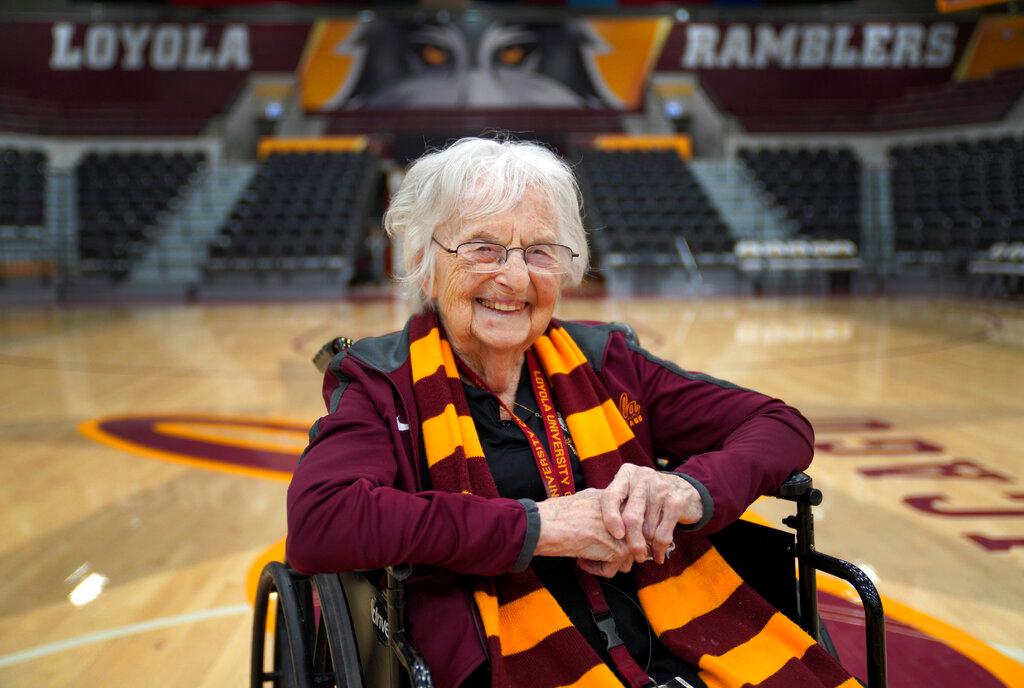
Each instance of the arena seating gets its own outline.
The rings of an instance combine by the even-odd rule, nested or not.
[[[78,222],[79,267],[85,272],[102,272],[118,280],[126,275],[133,260],[138,259],[155,236],[160,218],[205,160],[203,152],[157,152],[101,153],[91,152],[84,157],[76,169]]]
[[[784,209],[789,217],[797,224],[801,237],[812,239],[844,239],[860,242],[860,206],[861,164],[849,148],[782,148],[777,149],[741,149],[737,154],[755,176],[769,199]]]
[[[226,271],[276,270],[285,272],[339,268],[355,259],[362,239],[365,219],[380,183],[377,157],[368,152],[317,152],[273,153],[266,158],[209,248],[209,257],[205,266],[208,275]]]
[[[686,164],[675,151],[652,150],[616,151],[587,150],[582,152],[578,172],[586,199],[587,225],[595,229],[593,243],[599,264],[606,268],[627,265],[679,265],[683,259],[678,239],[682,238],[698,262],[711,262],[732,250],[732,236],[717,210]]]
[[[0,226],[29,227],[41,226],[44,221],[44,209],[46,178],[46,157],[42,151],[22,149],[6,148],[0,150]]]
[[[995,242],[1024,241],[1024,138],[1004,138],[893,147],[890,152],[895,247],[897,251],[952,251],[967,252],[984,251]]]

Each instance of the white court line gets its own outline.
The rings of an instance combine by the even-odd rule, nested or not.
[[[246,604],[239,604],[181,614],[123,626],[50,643],[0,657],[0,668],[10,666],[87,645],[155,630],[212,619],[251,613],[252,608]]]
[[[1004,654],[1024,665],[1024,649],[1000,644],[992,643],[992,646]]]

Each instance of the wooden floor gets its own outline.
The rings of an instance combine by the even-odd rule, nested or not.
[[[321,413],[320,378],[308,360],[324,340],[342,334],[356,338],[400,328],[407,315],[403,305],[380,302],[8,310],[0,314],[0,576],[0,686],[239,686],[247,682],[249,639],[247,575],[260,556],[284,536],[285,472],[209,462],[115,437],[110,419],[143,420],[165,436],[294,456],[303,447],[304,429]],[[827,499],[816,512],[819,548],[857,563],[873,573],[891,614],[923,634],[937,635],[989,668],[1007,685],[1024,685],[1024,461],[1024,309],[996,303],[928,300],[732,300],[585,299],[562,303],[561,317],[625,321],[634,326],[648,349],[681,364],[782,398],[802,410],[818,427],[818,450],[812,473]],[[782,513],[774,504],[759,503],[754,510],[772,520]]]

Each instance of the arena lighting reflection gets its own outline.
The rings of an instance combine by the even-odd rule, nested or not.
[[[734,329],[734,342],[741,344],[753,344],[757,345],[803,343],[838,343],[851,341],[854,334],[854,327],[852,321],[827,318],[814,318],[789,321],[748,320],[738,322]]]
[[[78,582],[68,595],[70,602],[77,607],[81,607],[97,599],[102,593],[109,579],[101,574],[93,572],[88,574]]]

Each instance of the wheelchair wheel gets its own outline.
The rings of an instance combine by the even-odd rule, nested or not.
[[[317,687],[331,685],[340,688],[364,688],[365,684],[349,606],[337,574],[322,574],[312,577],[313,586],[319,602],[321,612],[315,635],[313,658],[313,671]]]
[[[267,683],[276,688],[366,688],[346,597],[337,575],[304,576],[279,562],[271,562],[262,570],[257,589],[254,611],[251,662],[251,688],[264,688]],[[268,612],[276,595],[276,607],[273,644],[272,670],[266,672],[266,627]]]
[[[314,688],[311,657],[306,639],[311,637],[314,626],[312,602],[308,579],[293,572],[280,562],[271,562],[262,570],[258,585],[254,609],[251,661],[251,688],[263,688],[268,681],[275,688]],[[276,593],[276,617],[274,639],[273,667],[270,672],[265,671],[265,651],[266,621],[272,593]]]

